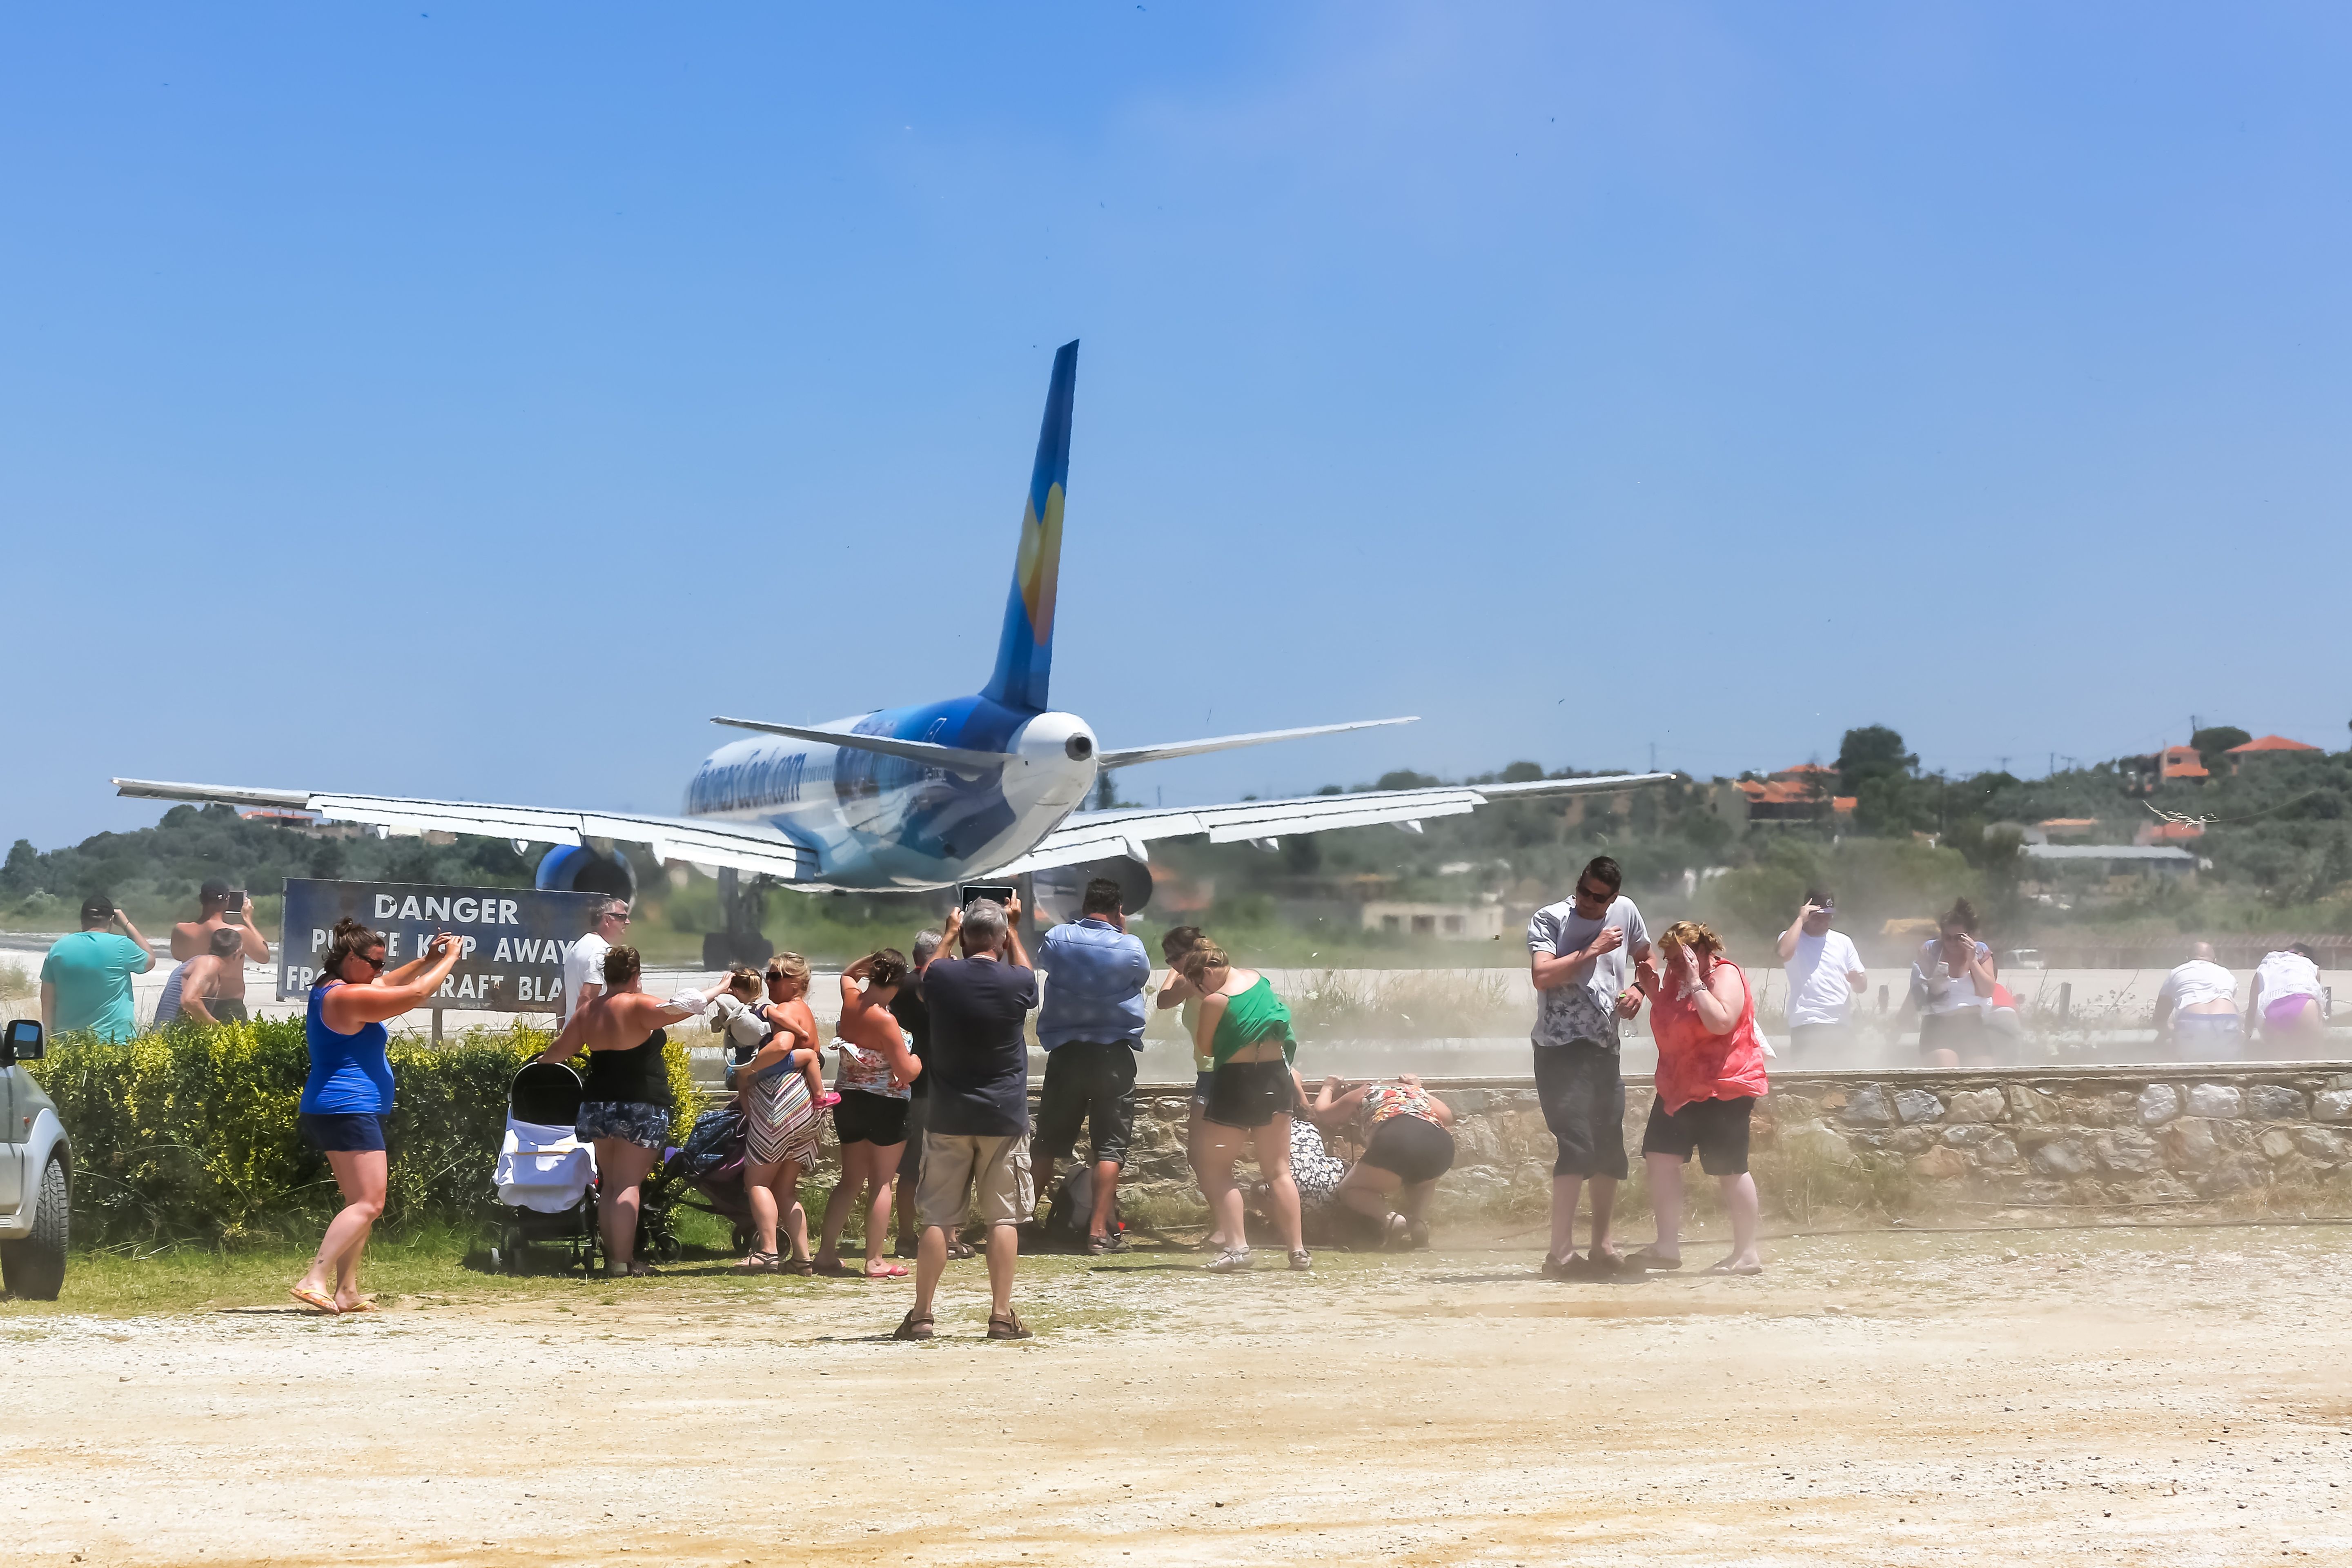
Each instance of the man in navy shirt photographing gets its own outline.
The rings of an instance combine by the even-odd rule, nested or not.
[[[921,1076],[932,1083],[917,1202],[919,1235],[915,1304],[893,1335],[899,1340],[924,1341],[933,1337],[932,1297],[947,1263],[949,1232],[961,1220],[968,1184],[979,1218],[989,1228],[986,1250],[992,1297],[989,1339],[1017,1340],[1031,1337],[1013,1312],[1010,1297],[1018,1248],[1018,1228],[1034,1206],[1028,1146],[1026,1016],[1039,1000],[1035,978],[1017,930],[1022,906],[1016,895],[1004,904],[981,898],[949,917],[938,952],[921,971],[919,983],[931,1029]]]
[[[1049,977],[1038,1022],[1039,1039],[1047,1055],[1033,1154],[1039,1189],[1050,1193],[1055,1164],[1071,1156],[1082,1120],[1088,1127],[1093,1181],[1089,1196],[1087,1251],[1091,1256],[1125,1249],[1124,1237],[1108,1229],[1119,1174],[1132,1136],[1137,1062],[1148,1017],[1142,993],[1151,975],[1150,959],[1140,940],[1125,931],[1122,891],[1117,880],[1097,878],[1087,882],[1082,895],[1080,921],[1054,927],[1044,937],[1038,960]]]

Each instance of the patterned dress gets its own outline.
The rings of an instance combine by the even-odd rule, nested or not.
[[[1293,1175],[1304,1214],[1313,1212],[1331,1203],[1345,1174],[1345,1163],[1329,1152],[1320,1131],[1304,1116],[1294,1118],[1291,1131],[1291,1161]]]

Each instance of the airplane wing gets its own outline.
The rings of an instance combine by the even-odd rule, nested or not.
[[[1157,761],[1262,744],[1289,739],[1336,733],[1414,722],[1418,717],[1402,717],[1381,720],[1347,722],[1216,737],[1193,741],[1129,748],[1104,749],[1099,755],[1100,766],[1106,770]]]
[[[446,831],[576,847],[584,839],[603,838],[648,846],[656,858],[728,867],[790,880],[808,879],[816,871],[816,857],[769,826],[710,820],[409,798],[120,779],[112,780],[121,796],[303,811],[331,821],[354,823],[404,836]]]
[[[1671,772],[1499,784],[1366,792],[1183,808],[1127,808],[1072,814],[1025,855],[990,874],[1013,875],[1123,855],[1143,862],[1150,840],[1206,833],[1213,843],[1271,840],[1289,835],[1382,824],[1400,825],[1416,832],[1424,818],[1466,814],[1492,801],[1612,791],[1671,781]]]

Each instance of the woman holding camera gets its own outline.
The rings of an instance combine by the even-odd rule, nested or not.
[[[894,1184],[908,1139],[912,1082],[921,1074],[921,1063],[913,1055],[891,1007],[911,971],[904,954],[887,947],[861,959],[843,972],[835,1047],[839,1053],[834,1113],[843,1173],[828,1198],[814,1268],[820,1275],[847,1275],[837,1250],[841,1231],[862,1189],[869,1199],[866,1223],[864,1278],[903,1278],[908,1270],[881,1258],[883,1241],[888,1231]]]
[[[373,1223],[383,1209],[388,1172],[384,1123],[394,1103],[385,1024],[434,995],[463,953],[463,942],[444,931],[431,939],[424,956],[387,972],[387,940],[355,920],[339,920],[309,996],[305,1026],[310,1065],[298,1109],[303,1134],[328,1160],[346,1205],[328,1226],[314,1262],[289,1291],[297,1301],[331,1315],[375,1310],[357,1290],[358,1266]]]

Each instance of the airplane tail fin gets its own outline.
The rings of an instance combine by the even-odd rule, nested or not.
[[[1069,449],[1077,341],[1062,345],[1055,357],[994,671],[983,695],[1010,708],[1041,712],[1048,707],[1048,686]]]

